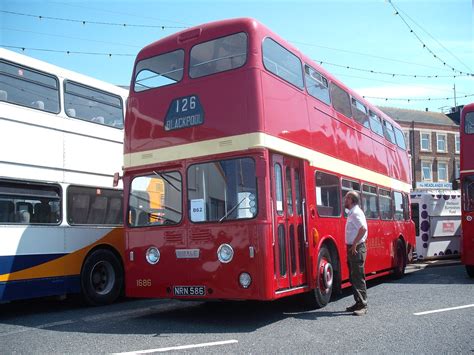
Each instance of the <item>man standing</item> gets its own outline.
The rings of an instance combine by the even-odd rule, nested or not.
[[[364,269],[367,252],[365,240],[366,241],[368,233],[367,223],[364,213],[359,206],[360,197],[358,193],[354,191],[350,191],[345,195],[344,204],[345,208],[349,210],[346,223],[345,235],[347,250],[347,258],[354,298],[356,303],[352,306],[346,308],[346,311],[352,312],[359,316],[367,313],[367,291],[365,279],[365,269]]]

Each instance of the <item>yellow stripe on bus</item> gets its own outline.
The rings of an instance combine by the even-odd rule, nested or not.
[[[124,156],[124,169],[178,160],[239,151],[256,148],[265,148],[307,160],[308,160],[311,166],[324,169],[370,182],[397,190],[403,191],[408,193],[411,189],[411,185],[407,183],[322,153],[310,149],[283,139],[279,138],[263,133],[251,133],[180,145],[171,147],[126,154]]]
[[[102,244],[109,245],[113,247],[123,254],[124,246],[124,233],[123,228],[116,228],[109,232],[102,238],[98,240],[93,244],[78,250],[59,258],[33,267],[11,273],[0,275],[0,282],[19,280],[42,278],[57,277],[76,275],[80,274],[84,259],[88,252],[97,245]]]

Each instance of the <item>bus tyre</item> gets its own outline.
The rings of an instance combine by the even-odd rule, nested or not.
[[[399,238],[397,242],[395,258],[395,266],[393,274],[393,278],[396,279],[401,279],[404,275],[405,274],[406,262],[407,258],[405,249],[404,244]]]
[[[308,299],[313,307],[317,308],[321,308],[325,306],[329,303],[331,296],[333,288],[334,275],[334,271],[332,263],[332,258],[330,253],[326,246],[322,246],[318,254],[317,270],[316,281],[315,289],[311,291],[308,295]]]
[[[474,278],[474,265],[465,265],[467,273],[470,278]]]
[[[84,262],[81,274],[81,290],[84,301],[89,305],[96,306],[109,304],[115,301],[121,293],[123,285],[123,269],[120,261],[112,251],[104,249],[99,249],[91,253]]]

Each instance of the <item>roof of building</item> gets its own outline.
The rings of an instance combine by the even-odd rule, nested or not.
[[[446,115],[442,113],[436,112],[405,109],[390,107],[379,107],[380,111],[381,110],[393,119],[399,123],[411,123],[411,122],[435,125],[453,126],[454,127],[459,126],[451,118]]]

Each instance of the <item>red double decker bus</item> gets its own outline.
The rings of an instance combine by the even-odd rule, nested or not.
[[[474,188],[474,158],[473,154],[474,146],[474,102],[463,108],[461,116],[460,133],[460,142],[461,146],[460,161],[460,172],[462,207],[462,249],[461,258],[462,262],[466,267],[467,272],[470,277],[474,279]]]
[[[403,133],[396,123],[269,29],[252,19],[236,19],[205,24],[172,35],[147,46],[137,56],[131,84],[125,131],[124,193],[126,197],[126,295],[133,297],[270,300],[305,292],[316,307],[327,305],[333,291],[349,284],[344,230],[346,221],[342,199],[347,190],[360,191],[369,231],[366,271],[368,278],[393,272],[401,277],[414,248],[415,236],[409,210],[410,168]]]

